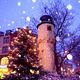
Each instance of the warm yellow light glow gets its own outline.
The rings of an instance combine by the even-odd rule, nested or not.
[[[36,49],[33,50],[36,51]]]
[[[1,65],[8,65],[9,63],[9,59],[7,57],[3,57],[1,60]]]
[[[38,54],[36,52],[33,54]]]
[[[27,37],[30,37],[30,35],[27,35]]]
[[[34,74],[34,70],[30,69],[30,71],[33,75]]]
[[[10,50],[10,46],[8,49]]]
[[[74,71],[74,69],[70,70],[71,73],[75,72]]]
[[[33,40],[36,40],[36,37],[33,37]]]
[[[61,71],[63,71],[63,68],[61,66]]]
[[[10,73],[14,74],[17,73],[15,72],[17,71],[14,71]]]
[[[9,75],[10,73],[11,72],[7,69],[9,68],[0,68],[0,74],[4,74]]]
[[[14,67],[17,68],[17,65],[14,64]]]
[[[4,79],[5,76],[1,73],[0,74],[0,78],[1,80]]]
[[[39,70],[35,73],[38,74],[39,74]]]
[[[35,43],[34,45],[36,46],[38,44]]]
[[[29,33],[32,33],[31,29],[30,31],[29,29]]]
[[[70,70],[69,67],[68,70]]]

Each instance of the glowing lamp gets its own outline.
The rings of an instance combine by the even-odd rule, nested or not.
[[[3,57],[1,60],[1,65],[8,65],[9,63],[9,59],[7,57]]]

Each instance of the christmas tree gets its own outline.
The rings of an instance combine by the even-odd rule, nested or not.
[[[10,61],[9,66],[8,64],[8,68],[12,69],[11,70],[11,74],[7,76],[6,77],[4,80],[38,80],[40,67],[38,63],[39,59],[38,60],[38,55],[37,44],[36,35],[32,33],[32,29],[31,31],[27,26],[26,28],[20,29],[18,29],[17,33],[16,31],[16,35],[17,36],[13,37],[13,39],[10,46],[9,50],[9,54],[8,57]]]

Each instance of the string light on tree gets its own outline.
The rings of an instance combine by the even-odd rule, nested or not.
[[[26,76],[30,74],[30,75],[34,77],[34,80],[36,80],[34,76],[40,75],[38,74],[39,72],[39,67],[40,67],[38,63],[39,59],[38,60],[38,55],[37,46],[35,45],[36,41],[36,39],[37,39],[35,34],[33,34],[31,30],[27,27],[23,28],[19,28],[21,29],[17,30],[17,33],[15,37],[14,36],[12,43],[11,41],[11,45],[9,51],[9,56],[8,57],[10,61],[9,68],[11,67],[12,70],[10,75],[12,75],[12,74],[14,71],[15,69],[16,73],[14,73],[13,78],[14,78],[16,74],[16,79],[14,80],[20,79],[21,80],[21,78],[24,78],[22,77],[27,78],[22,75],[25,75]],[[33,42],[33,37],[35,39]],[[25,80],[27,79],[23,79]],[[30,78],[31,80],[31,77]]]

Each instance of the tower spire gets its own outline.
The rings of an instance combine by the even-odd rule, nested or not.
[[[54,25],[53,21],[51,16],[47,15],[44,15],[40,17],[40,22],[37,26],[38,29],[39,25],[43,24],[44,23],[49,23]]]

